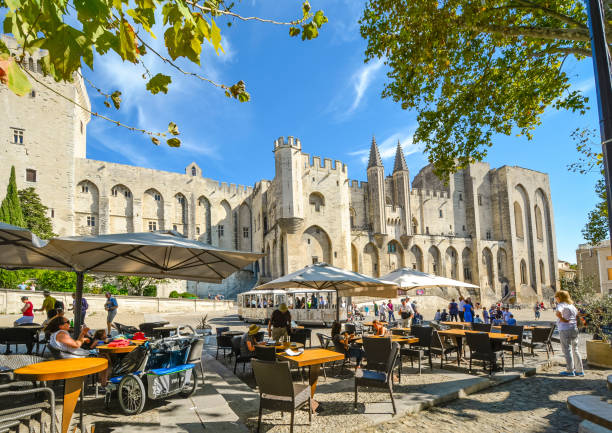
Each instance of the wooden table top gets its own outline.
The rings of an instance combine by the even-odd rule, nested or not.
[[[127,346],[113,347],[106,345],[101,345],[96,347],[100,352],[109,353],[128,353],[134,350],[138,345],[134,345],[132,344]]]
[[[299,367],[323,364],[324,363],[342,360],[345,358],[344,354],[330,350],[324,349],[308,349],[298,356],[289,356],[285,354],[278,354],[278,359],[289,361],[295,364]]]
[[[405,328],[401,327],[397,327],[393,328],[390,328],[390,331],[396,330],[406,332],[410,332],[411,328],[409,327]]]
[[[14,371],[15,374],[25,379],[41,381],[66,379],[85,376],[105,370],[108,366],[108,361],[103,358],[73,358],[71,359],[65,359],[48,361],[32,364],[18,369]]]
[[[416,337],[406,337],[394,335],[392,337],[391,335],[391,340],[392,342],[396,342],[402,344],[411,344],[418,343],[419,339]],[[358,344],[363,344],[363,340],[362,338],[358,338],[352,341],[355,343]],[[369,336],[365,338],[390,338],[386,336],[385,336]]]
[[[442,324],[447,326],[456,325],[462,325],[464,326],[471,327],[472,323],[473,322],[452,322],[446,321],[444,322],[439,322]],[[525,331],[529,331],[533,330],[536,326],[525,325],[523,328]],[[493,330],[494,329],[501,329],[501,325],[492,325]]]
[[[261,344],[261,346],[266,347],[273,347],[278,350],[295,349],[299,349],[304,347],[304,344],[295,342],[296,343],[291,343],[291,345],[286,345],[282,343],[273,346],[271,345],[265,344]]]
[[[464,330],[460,329],[450,329],[437,332],[441,335],[454,336],[465,336],[466,333],[474,332],[474,333],[479,331]],[[514,340],[519,337],[516,335],[497,333],[487,333],[491,339],[502,340],[506,341],[510,340]]]

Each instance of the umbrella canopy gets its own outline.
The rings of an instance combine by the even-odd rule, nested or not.
[[[171,231],[161,231],[159,232],[128,233],[93,236],[80,236],[57,238],[51,239],[44,249],[68,262],[76,272],[88,272],[111,275],[141,276],[190,280],[215,283],[219,283],[230,275],[262,257],[262,254],[221,249],[198,241],[184,238],[179,233]]]
[[[401,289],[412,289],[443,286],[442,287],[452,286],[456,287],[475,288],[479,288],[479,286],[459,281],[422,272],[408,268],[402,268],[388,274],[383,277],[384,280],[395,282]]]
[[[392,282],[386,281],[343,269],[334,267],[325,263],[317,263],[259,286],[254,289],[259,290],[281,288],[297,288],[301,287],[315,289],[319,290],[326,289],[336,290],[338,296],[366,296],[392,298],[397,297],[397,284]],[[336,317],[339,318],[339,308],[336,308]]]
[[[72,268],[64,261],[60,258],[42,249],[48,242],[40,239],[27,229],[0,222],[0,267],[8,269],[39,268],[61,270],[71,270]]]

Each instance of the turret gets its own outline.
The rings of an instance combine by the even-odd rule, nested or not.
[[[299,139],[289,136],[286,142],[282,136],[274,142],[275,166],[275,178],[277,182],[280,195],[278,203],[278,221],[281,227],[288,233],[295,233],[302,225],[304,216],[302,179],[303,171],[303,165],[301,157],[301,144]]]
[[[373,136],[367,171],[369,204],[370,220],[374,234],[386,234],[385,202],[385,193],[384,186],[385,182],[384,175],[384,169],[375,138]]]
[[[410,207],[410,180],[409,171],[406,163],[401,145],[398,141],[394,165],[393,178],[395,198],[394,199],[395,204],[399,206],[403,209],[403,221],[405,228],[404,234],[408,235],[412,234],[411,214]]]

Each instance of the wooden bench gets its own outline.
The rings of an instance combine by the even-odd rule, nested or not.
[[[570,411],[584,419],[608,429],[612,429],[612,404],[605,401],[605,398],[593,395],[574,395],[567,398],[567,406]]]

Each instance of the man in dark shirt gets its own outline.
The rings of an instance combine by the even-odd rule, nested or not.
[[[291,327],[291,315],[285,303],[281,303],[273,312],[270,320],[268,324],[268,332],[275,341],[289,341],[289,334]]]

